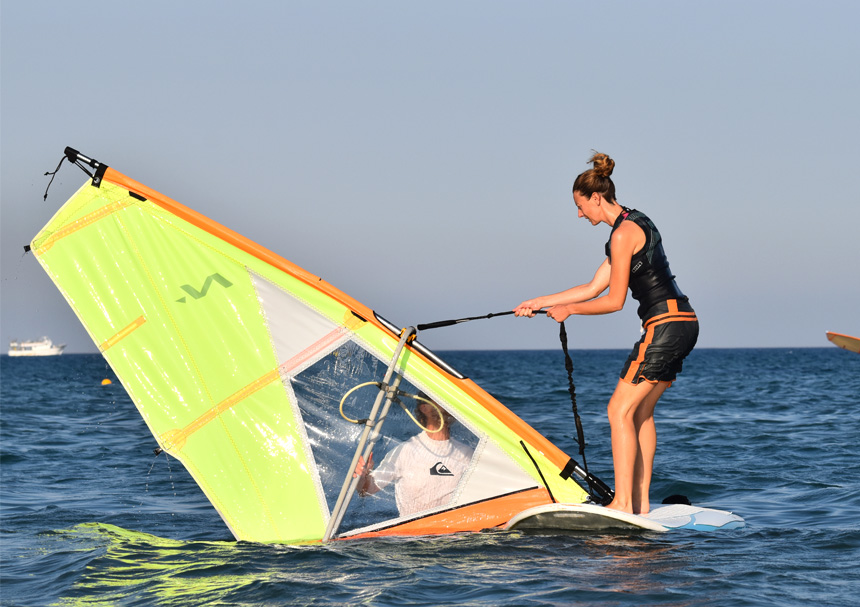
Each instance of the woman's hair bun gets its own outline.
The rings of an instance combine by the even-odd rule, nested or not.
[[[594,153],[588,162],[593,164],[593,170],[596,175],[606,178],[610,177],[615,167],[615,161],[611,159],[608,155],[594,151]]]

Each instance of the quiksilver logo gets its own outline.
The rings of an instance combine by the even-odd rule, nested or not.
[[[435,464],[430,470],[430,475],[447,476],[455,476],[441,461]]]
[[[180,288],[196,300],[206,296],[213,282],[213,281],[225,288],[231,287],[233,283],[228,280],[217,273],[215,273],[206,278],[200,292],[189,284],[181,285]],[[180,303],[186,303],[186,296],[175,300]]]

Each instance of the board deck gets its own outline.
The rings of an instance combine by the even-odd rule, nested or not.
[[[739,528],[745,525],[744,519],[730,512],[682,504],[662,505],[655,508],[648,514],[643,516],[630,514],[591,504],[550,504],[527,509],[514,517],[506,524],[505,529],[544,533],[550,532],[641,531],[665,532],[675,529],[690,529],[704,531]]]

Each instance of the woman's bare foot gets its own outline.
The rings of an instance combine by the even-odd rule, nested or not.
[[[640,515],[640,516],[648,514],[650,511],[650,503],[646,503],[641,505],[637,508],[633,508],[633,514]]]
[[[614,499],[610,504],[606,506],[606,508],[628,513],[633,515],[633,510],[631,505],[629,503],[625,505],[621,503]]]

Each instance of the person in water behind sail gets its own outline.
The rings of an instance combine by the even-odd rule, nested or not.
[[[357,487],[360,497],[373,494],[394,483],[396,504],[401,517],[448,504],[472,458],[473,449],[467,445],[450,436],[450,428],[454,420],[448,412],[434,403],[419,400],[415,412],[416,419],[425,430],[396,447],[385,456],[377,469],[373,471],[373,457],[372,452],[366,466],[363,457],[359,459],[354,475],[361,477]]]
[[[698,320],[687,298],[680,290],[671,273],[658,230],[646,214],[618,205],[611,176],[615,163],[609,156],[595,152],[589,161],[594,167],[577,176],[573,186],[573,197],[580,216],[594,225],[606,223],[613,229],[605,248],[606,258],[590,282],[561,292],[524,301],[514,309],[515,315],[533,317],[537,311],[547,308],[547,316],[559,322],[573,314],[586,315],[606,314],[621,310],[625,302],[628,287],[639,304],[638,313],[643,325],[643,333],[626,362],[608,406],[615,477],[615,497],[608,507],[636,514],[646,514],[650,511],[649,492],[656,442],[653,414],[657,402],[682,369],[682,362],[695,346],[699,330]]]

